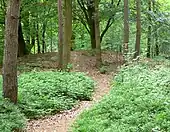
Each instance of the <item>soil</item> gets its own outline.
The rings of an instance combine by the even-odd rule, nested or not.
[[[110,85],[114,75],[115,75],[119,65],[122,63],[122,56],[113,52],[104,52],[102,53],[102,57],[104,64],[107,68],[107,70],[106,74],[101,74],[99,70],[95,67],[95,58],[97,58],[90,53],[86,51],[75,51],[71,53],[71,63],[73,67],[72,71],[84,72],[93,79],[96,83],[96,87],[95,92],[94,92],[92,101],[83,101],[81,102],[71,110],[64,111],[55,115],[45,117],[41,119],[34,120],[30,120],[28,121],[26,131],[29,132],[69,132],[71,126],[80,113],[85,110],[91,108],[91,106],[95,104],[100,101],[103,97],[107,95],[111,88]],[[23,58],[20,58],[19,61],[20,66],[23,65],[27,65],[33,67],[38,67],[43,69],[43,70],[57,67],[57,58],[53,57],[58,55],[56,54],[58,53],[45,53],[47,54],[31,55],[27,56]]]

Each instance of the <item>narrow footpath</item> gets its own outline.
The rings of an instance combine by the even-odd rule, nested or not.
[[[118,64],[120,64],[122,60],[122,56],[118,55],[113,52],[103,52],[102,54],[102,58],[103,62],[107,62],[109,64],[108,66],[109,72],[106,74],[100,74],[99,70],[95,67],[96,62],[96,57],[94,56],[90,56],[88,52],[77,51],[74,52],[72,52],[71,57],[71,64],[73,64],[73,68],[72,71],[77,72],[85,72],[89,76],[96,82],[96,86],[92,101],[84,101],[80,102],[77,106],[70,110],[51,116],[44,117],[43,119],[34,120],[30,120],[27,125],[26,131],[29,132],[69,132],[71,126],[75,120],[80,114],[83,111],[90,108],[96,103],[100,101],[103,97],[107,95],[111,88],[111,83],[113,79],[113,77],[117,71]],[[45,57],[46,59],[51,56],[54,56],[56,53],[52,54],[47,54]],[[48,59],[49,60],[51,60],[47,63],[50,64],[52,60]]]
[[[27,132],[69,132],[69,129],[71,125],[82,111],[83,111],[90,108],[91,106],[99,101],[100,101],[103,96],[107,95],[110,90],[111,87],[110,86],[111,81],[113,78],[113,73],[107,74],[102,74],[98,73],[95,71],[90,71],[90,73],[88,75],[93,78],[96,83],[96,88],[93,96],[93,100],[91,101],[84,101],[80,102],[80,104],[71,110],[65,111],[63,113],[57,114],[53,116],[49,116],[43,119],[33,120],[29,121],[28,125],[27,126]]]

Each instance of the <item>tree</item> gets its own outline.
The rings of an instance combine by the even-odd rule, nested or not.
[[[153,51],[154,52],[153,55],[156,56],[154,55],[158,56],[159,54],[159,49],[158,36],[158,29],[157,31],[158,27],[158,22],[155,22],[155,24],[153,28],[155,29],[153,29],[154,33],[154,40],[155,44],[153,45],[155,45]],[[152,1],[153,9],[154,14],[156,14],[156,1],[154,0]]]
[[[63,57],[63,17],[62,13],[63,15],[62,8],[62,0],[58,0],[58,28],[59,26],[58,31],[58,35],[59,33],[58,38],[58,49],[59,63],[59,69],[63,69],[62,68],[63,63],[62,65]]]
[[[66,68],[70,61],[70,55],[71,45],[72,29],[72,0],[64,0],[64,35],[63,50],[63,69],[67,69]]]
[[[102,63],[101,52],[100,36],[100,30],[99,15],[99,0],[94,0],[95,8],[95,17],[94,15],[95,23],[95,35],[96,49],[96,66],[99,67],[100,67]]]
[[[135,51],[134,58],[137,58],[139,56],[140,52],[140,47],[141,33],[141,1],[140,0],[136,0],[136,9],[137,13],[136,16],[136,38]]]
[[[23,34],[22,28],[21,21],[19,21],[18,32],[18,57],[21,57],[25,55],[26,53],[26,45]]]
[[[95,37],[96,39],[95,32],[95,23],[94,18],[95,10],[94,1],[96,0],[77,0],[78,4],[80,7],[81,8],[77,11],[80,12],[80,10],[82,10],[81,14],[76,13],[78,17],[78,21],[79,19],[80,21],[84,26],[88,33],[89,33],[91,42],[91,47],[92,49],[96,49],[96,44]],[[113,12],[109,17],[106,22],[106,24],[100,35],[100,43],[102,42],[103,38],[108,30],[112,25],[113,24],[115,15],[116,15],[117,9],[119,7],[121,0],[118,0],[115,7],[114,2],[115,1],[111,0],[110,5],[112,5],[111,8],[113,7],[115,8]],[[84,17],[82,16],[84,13]],[[109,9],[112,10],[114,9]]]
[[[129,4],[128,0],[124,0],[124,37],[123,48],[125,55],[128,51],[128,47],[129,39],[129,8],[128,4]]]
[[[150,58],[151,56],[150,52],[151,50],[151,35],[152,31],[151,22],[151,14],[150,16],[151,10],[151,0],[148,0],[148,18],[149,22],[148,31],[147,44],[147,57]]]
[[[13,103],[17,103],[17,95],[18,91],[17,84],[17,57],[18,39],[18,27],[19,23],[20,5],[20,0],[9,0],[8,4],[7,5],[6,19],[5,28],[5,41],[4,45],[5,49],[4,50],[3,69],[3,94],[4,98],[9,98]]]

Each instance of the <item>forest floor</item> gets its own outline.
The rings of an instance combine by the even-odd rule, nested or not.
[[[99,101],[100,101],[103,96],[107,95],[111,88],[110,85],[111,85],[111,81],[116,73],[118,69],[118,67],[122,62],[122,56],[117,54],[113,52],[104,52],[102,53],[102,57],[104,64],[107,68],[107,70],[106,74],[101,74],[99,70],[95,67],[95,56],[92,55],[92,53],[85,51],[75,51],[71,53],[71,64],[73,65],[73,69],[70,71],[84,72],[93,79],[96,83],[96,87],[95,92],[94,92],[92,101],[83,101],[81,102],[71,110],[64,111],[60,113],[35,120],[29,120],[27,126],[26,131],[29,132],[68,132],[71,125],[82,111],[88,109],[93,105]],[[50,53],[35,55],[29,55],[19,59],[19,67],[21,72],[23,67],[24,70],[26,65],[27,66],[33,68],[41,68],[41,70],[45,70],[54,69],[57,67],[57,53],[53,52],[55,53]]]

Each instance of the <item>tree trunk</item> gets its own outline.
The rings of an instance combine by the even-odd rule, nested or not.
[[[92,20],[92,25],[89,26],[91,26],[90,29],[90,35],[91,47],[92,49],[96,49],[96,45],[95,36],[95,22],[94,24]],[[93,15],[93,17],[94,17],[94,16]]]
[[[151,50],[151,35],[152,31],[150,30],[152,30],[151,25],[151,21],[152,23],[151,18],[151,17],[149,13],[148,14],[149,25],[148,28],[148,32],[147,45],[147,57],[150,58],[151,56],[150,52]],[[151,12],[151,0],[148,0],[148,11]]]
[[[88,33],[89,33],[91,41],[91,48],[94,49],[96,48],[95,35],[95,31],[94,16],[95,13],[94,0],[86,0],[88,1],[81,0],[77,0],[78,3],[80,7],[83,12],[84,16],[85,16],[86,22],[81,18],[85,18],[84,17],[80,17],[81,22],[84,26]],[[104,29],[101,34],[100,39],[100,44],[102,41],[104,36],[107,32],[110,27],[111,27],[113,23],[113,19],[116,13],[117,7],[120,5],[121,1],[122,0],[118,0],[116,5],[115,9],[116,9],[115,12],[111,15],[109,19],[107,20],[106,25]],[[114,5],[113,0],[111,0],[111,3],[109,4]]]
[[[25,11],[24,13],[24,17],[22,19],[24,32],[25,31],[27,31],[23,33],[25,33],[25,37],[26,43],[28,46],[30,43],[30,12],[29,11]]]
[[[35,41],[36,37],[36,26],[34,21],[33,23],[33,27],[32,28],[33,30],[31,34],[31,45],[34,46],[34,54],[36,54],[36,48],[35,43],[36,39]]]
[[[46,27],[46,22],[44,22],[42,28],[43,32],[42,30],[42,53],[45,53],[46,49],[45,37]]]
[[[7,8],[5,28],[5,41],[4,45],[5,49],[4,50],[3,69],[3,94],[4,98],[9,98],[13,103],[17,103],[17,95],[18,91],[17,84],[17,56],[18,38],[18,27],[19,23],[20,5],[20,0],[9,0],[8,3],[9,1]]]
[[[95,38],[96,40],[95,33],[95,21],[94,17],[95,11],[95,5],[94,0],[89,0],[87,6],[87,10],[89,18],[88,21],[90,32],[91,46],[92,49],[96,49],[96,43]]]
[[[157,31],[158,27],[157,29],[158,22],[155,22],[154,29],[153,28],[154,34],[154,41],[155,39],[154,43],[155,41],[154,46],[155,44],[154,51],[154,55],[158,56],[159,54],[159,48],[158,35],[158,29]],[[155,7],[156,1],[152,1],[153,5],[153,11],[156,15],[156,8]]]
[[[136,0],[136,8],[137,12],[136,27],[136,31],[137,29],[136,34],[136,38],[135,51],[134,58],[137,58],[140,54],[140,46],[141,32],[141,1],[140,0]]]
[[[52,33],[53,28],[52,23],[53,25],[52,21],[52,19],[50,24],[51,28],[51,32],[50,30],[51,35],[50,40],[50,50],[52,53],[53,49],[53,31]],[[58,11],[58,13],[59,13],[59,12]]]
[[[59,69],[62,69],[63,61],[63,17],[62,4],[62,0],[58,0],[58,23],[59,27],[58,32],[59,36],[58,34],[58,50],[59,62],[59,66],[58,64]]]
[[[100,30],[99,15],[99,0],[95,0],[95,18],[94,16],[95,20],[95,32],[96,46],[96,66],[99,67],[100,67],[102,63],[101,52],[100,36]]]
[[[23,35],[21,22],[19,20],[18,33],[18,57],[21,57],[25,55],[26,53],[26,46],[25,41]]]
[[[155,31],[156,29],[155,36],[155,55],[158,56],[159,54],[159,47],[158,36],[158,32],[156,27]]]
[[[39,24],[37,22],[36,34],[37,46],[37,53],[41,53],[41,52],[40,49],[41,51],[40,47],[39,34]]]
[[[128,0],[124,0],[124,38],[123,49],[125,56],[127,54],[128,50],[129,36],[129,8],[128,4],[129,4]]]
[[[68,64],[69,64],[70,60],[70,56],[71,44],[72,28],[72,0],[65,0],[64,3],[65,10],[64,13],[65,17],[64,22],[64,38],[63,53],[63,69],[66,69]]]

